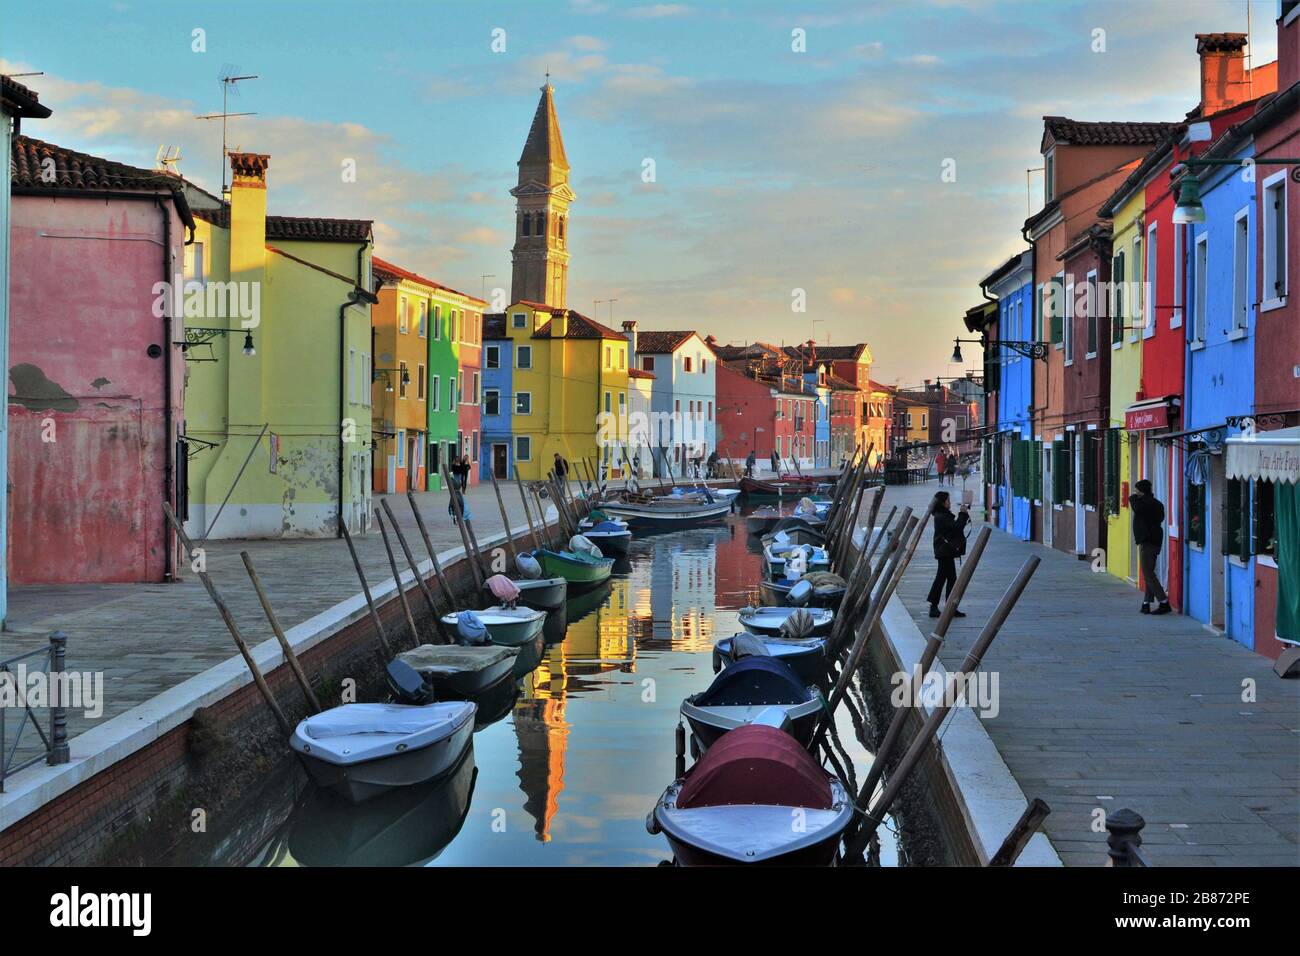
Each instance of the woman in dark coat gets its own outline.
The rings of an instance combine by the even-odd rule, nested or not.
[[[951,509],[950,494],[945,491],[938,491],[934,497],[934,530],[933,547],[938,566],[935,578],[928,595],[930,618],[940,617],[939,600],[950,595],[957,576],[956,559],[965,553],[965,535],[964,530],[970,519],[968,505],[962,504],[958,514],[954,515]],[[964,613],[958,610],[954,616],[965,617]]]

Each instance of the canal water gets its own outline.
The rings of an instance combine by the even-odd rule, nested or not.
[[[354,806],[311,787],[295,766],[286,767],[238,812],[239,823],[197,846],[178,848],[170,862],[224,865],[319,866],[359,865],[646,866],[672,859],[666,839],[646,832],[644,820],[666,785],[674,779],[675,735],[681,699],[705,688],[712,679],[712,642],[742,630],[737,611],[758,600],[762,546],[747,535],[742,515],[710,527],[634,538],[628,559],[617,562],[613,579],[595,591],[571,597],[563,620],[553,620],[536,667],[482,702],[471,751],[460,767],[443,780]],[[860,781],[871,761],[843,707],[836,720],[840,739]],[[898,862],[894,835],[882,830],[882,864]]]

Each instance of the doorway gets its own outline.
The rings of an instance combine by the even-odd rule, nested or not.
[[[1043,544],[1048,547],[1053,547],[1053,538],[1055,509],[1054,494],[1054,442],[1043,442],[1042,454],[1043,458],[1043,468],[1042,472],[1043,516],[1042,526]]]
[[[1073,460],[1074,546],[1074,552],[1080,556],[1086,552],[1086,512],[1083,493],[1084,471],[1084,443],[1089,438],[1085,432],[1071,432],[1073,444]]]
[[[499,479],[504,479],[508,478],[508,447],[506,444],[494,443],[492,446],[492,466],[494,476]]]
[[[1129,451],[1128,486],[1131,494],[1141,474],[1142,453],[1145,441],[1131,432],[1125,433]],[[1129,580],[1136,584],[1139,577],[1139,559],[1137,545],[1130,530],[1128,537],[1129,557]]]
[[[418,433],[408,433],[407,442],[407,455],[408,467],[406,473],[406,491],[418,491],[419,456],[421,445]]]
[[[1225,631],[1225,565],[1227,558],[1216,545],[1216,541],[1222,538],[1222,529],[1218,528],[1226,493],[1226,481],[1224,459],[1219,455],[1210,455],[1209,501],[1205,505],[1206,521],[1205,554],[1210,566],[1211,596],[1210,619],[1211,626],[1221,631]]]
[[[1170,485],[1170,447],[1167,443],[1156,441],[1151,448],[1151,465],[1148,477],[1152,484],[1153,493],[1157,500],[1165,505],[1167,518],[1169,517],[1171,496]],[[1171,544],[1169,537],[1169,521],[1167,520],[1164,529],[1164,539],[1157,563],[1157,573],[1163,588],[1168,594],[1169,584],[1169,555]]]

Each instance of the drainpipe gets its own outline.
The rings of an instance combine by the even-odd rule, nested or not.
[[[163,314],[164,403],[164,427],[166,438],[164,453],[164,497],[170,506],[175,507],[174,483],[176,439],[173,434],[174,426],[172,407],[172,304],[175,298],[169,294]],[[162,263],[165,288],[171,290],[173,282],[170,242],[170,207],[159,198],[156,204],[162,216],[163,246]],[[174,581],[175,542],[169,540],[165,549],[163,581],[168,582]],[[168,540],[173,537],[172,529],[164,525],[164,530]]]

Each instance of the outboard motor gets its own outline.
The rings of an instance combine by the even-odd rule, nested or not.
[[[540,579],[542,572],[541,564],[532,556],[521,552],[516,555],[515,562],[517,568],[522,578],[533,580]]]
[[[793,586],[792,586],[787,595],[787,602],[789,606],[798,607],[802,607],[806,606],[813,595],[813,586],[808,580],[801,580]]]
[[[386,681],[393,701],[397,703],[416,705],[432,703],[434,699],[433,687],[411,666],[403,661],[396,659],[388,663],[386,670]]]
[[[801,548],[797,548],[788,555],[785,562],[784,573],[786,578],[790,580],[796,580],[802,577],[807,571],[807,553]]]

